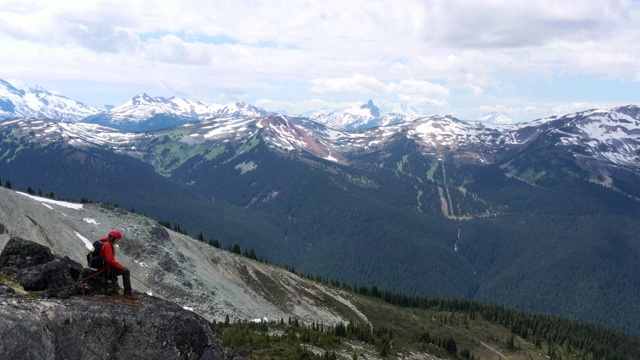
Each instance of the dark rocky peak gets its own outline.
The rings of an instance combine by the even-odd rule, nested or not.
[[[371,115],[375,117],[380,117],[381,115],[380,109],[376,106],[374,104],[371,98],[367,103],[361,106],[362,109],[366,109],[370,111]]]
[[[616,108],[611,111],[613,111],[627,115],[635,119],[640,120],[640,107],[633,105],[626,105],[628,106],[623,106]]]
[[[152,97],[146,94],[147,93],[142,93],[132,98],[132,103],[135,105],[149,104],[156,103],[164,103],[168,101],[165,98],[161,97]]]
[[[195,313],[184,309],[173,302],[140,294],[137,300],[126,299],[117,295],[96,295],[97,278],[104,275],[89,269],[83,269],[81,265],[67,257],[61,258],[52,254],[48,247],[15,237],[10,239],[0,255],[0,319],[0,359],[242,359],[236,353],[223,347],[216,333],[214,325]]]

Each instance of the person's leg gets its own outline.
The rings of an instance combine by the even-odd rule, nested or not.
[[[112,269],[112,274],[115,276],[122,276],[124,290],[124,294],[129,296],[132,292],[130,277],[130,272],[128,268],[124,267],[124,268],[120,270],[118,269]]]

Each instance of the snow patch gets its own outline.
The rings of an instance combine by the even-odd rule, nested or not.
[[[248,161],[250,162],[244,162],[239,164],[234,167],[236,170],[240,170],[241,174],[244,174],[249,171],[255,170],[257,167],[257,165],[252,161]]]
[[[145,262],[136,260],[134,259],[133,261],[139,265],[139,266],[144,267],[148,267],[148,266]]]
[[[91,241],[90,241],[85,237],[80,234],[81,233],[75,232],[75,235],[82,240],[87,248],[87,249],[91,250],[93,247],[93,245]]]
[[[42,203],[46,206],[52,209],[54,209],[50,206],[46,204],[54,204],[63,207],[79,210],[83,208],[83,204],[79,204],[61,201],[45,198],[36,196],[21,192],[17,192],[17,193],[31,198]]]

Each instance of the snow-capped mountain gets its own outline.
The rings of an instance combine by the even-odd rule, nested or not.
[[[235,103],[230,103],[223,106],[212,107],[213,111],[211,117],[230,117],[235,118],[254,117],[276,115],[276,113],[268,111],[264,109],[242,102]]]
[[[417,144],[424,155],[442,159],[448,154],[455,153],[456,161],[480,164],[493,163],[516,151],[524,149],[535,141],[546,142],[551,147],[571,153],[574,158],[639,170],[640,164],[640,109],[634,105],[607,110],[595,110],[511,125],[489,125],[478,122],[466,122],[450,116],[435,116],[419,118],[409,122],[356,131],[336,130],[303,117],[278,116],[246,117],[227,117],[211,118],[183,125],[185,141],[191,143],[215,142],[221,144],[238,141],[245,141],[261,133],[267,145],[289,152],[294,151],[336,162],[349,163],[357,156],[382,150],[399,137],[403,137]],[[60,136],[70,142],[84,143],[85,145],[108,146],[119,150],[140,148],[139,142],[154,135],[142,133],[135,136],[130,133],[88,124],[62,124],[57,122],[17,120],[25,130],[32,130],[42,133],[41,138]]]
[[[527,146],[539,138],[556,147],[566,148],[576,158],[638,169],[640,165],[640,109],[636,106],[628,106],[605,110],[594,110],[522,123],[503,125],[509,120],[505,114],[493,113],[476,121],[463,121],[450,116],[434,116],[422,117],[382,112],[372,101],[354,108],[306,117],[281,116],[245,103],[235,103],[224,105],[212,105],[180,98],[152,97],[144,93],[136,96],[124,104],[109,110],[88,106],[38,87],[18,88],[0,79],[0,118],[46,118],[68,122],[76,122],[83,117],[83,123],[95,124],[111,128],[77,126],[72,128],[60,123],[54,126],[74,140],[104,145],[99,136],[93,140],[88,134],[110,133],[147,132],[193,123],[190,129],[192,139],[230,141],[245,136],[254,136],[263,129],[265,141],[272,146],[288,151],[300,151],[333,161],[349,162],[353,155],[381,150],[391,141],[403,136],[419,145],[423,153],[442,158],[448,153],[455,152],[458,160],[476,163],[490,163],[500,160],[504,155]],[[27,126],[36,128],[50,122],[36,121]],[[127,139],[118,142],[122,144],[132,141]]]
[[[167,98],[161,97],[152,97],[144,93],[134,97],[129,101],[110,110],[109,113],[113,122],[129,121],[140,122],[158,114],[170,114],[179,116],[190,117],[198,119],[211,116],[211,108],[206,104],[185,99],[174,97]]]
[[[504,113],[495,112],[491,112],[482,116],[478,119],[479,121],[487,124],[500,125],[512,124],[516,122],[508,115]]]
[[[640,108],[636,106],[625,106],[607,110],[600,109],[570,114],[553,120],[554,127],[549,132],[559,139],[555,145],[570,148],[576,158],[595,160],[616,165],[640,169]]]
[[[146,131],[153,131],[165,128],[179,125],[198,120],[202,116],[208,116],[210,109],[206,104],[174,97],[170,98],[158,97],[152,97],[144,93],[134,97],[129,101],[108,111],[83,119],[83,122],[101,125],[127,131],[141,132]]]
[[[409,120],[415,118],[415,116],[410,116],[394,113],[384,113],[370,100],[363,105],[329,113],[317,113],[310,116],[311,120],[315,121],[335,129],[344,130],[358,130],[401,123]]]
[[[27,86],[20,88],[0,79],[0,120],[12,118],[45,118],[70,122],[77,122],[82,121],[107,126],[126,131],[152,131],[210,118],[219,117],[232,117],[236,118],[275,115],[273,113],[243,102],[221,105],[211,104],[175,97],[166,98],[162,97],[153,97],[143,93],[134,97],[129,101],[117,107],[102,108],[90,106],[63,96],[54,94],[38,86]]]
[[[338,130],[303,117],[284,116],[228,117],[210,118],[155,132],[131,133],[85,123],[66,123],[45,119],[16,119],[0,122],[2,178],[25,187],[29,185],[101,201],[108,200],[184,223],[195,218],[190,228],[208,227],[203,232],[229,239],[257,239],[246,247],[260,245],[280,262],[300,255],[299,263],[313,264],[318,254],[326,250],[338,274],[343,264],[360,258],[342,256],[373,248],[372,257],[356,266],[412,260],[398,269],[398,276],[413,278],[425,274],[416,287],[432,281],[431,263],[443,269],[455,269],[443,283],[443,290],[459,279],[474,279],[453,293],[470,294],[488,285],[480,294],[482,301],[498,301],[501,293],[509,300],[515,292],[508,286],[525,280],[520,290],[549,283],[570,260],[570,276],[549,293],[573,296],[572,303],[592,294],[590,288],[576,295],[584,278],[613,284],[624,273],[637,273],[637,269],[628,267],[637,254],[628,255],[640,222],[640,107],[628,106],[605,110],[593,110],[510,125],[490,125],[475,121],[463,121],[450,116],[427,116],[396,124],[354,131]],[[621,286],[620,304],[638,294],[633,284]],[[540,256],[553,254],[544,261],[555,259],[540,278],[528,278],[539,272]],[[386,269],[373,275],[393,285],[398,277],[385,278]],[[602,262],[602,267],[580,267],[584,260]],[[620,266],[605,279],[600,268]],[[368,273],[361,277],[354,275],[350,282],[359,283],[373,276]],[[490,285],[504,276],[508,285]],[[627,323],[637,329],[636,318]],[[315,270],[330,267],[321,262]],[[520,274],[512,272],[527,264]],[[604,298],[607,288],[595,297]],[[565,284],[578,284],[567,291]],[[498,257],[512,262],[494,262]],[[609,307],[599,304],[592,309]]]
[[[265,116],[271,114],[262,109],[243,103],[233,103],[222,106],[218,105],[209,105],[202,102],[197,102],[186,99],[174,97],[167,98],[161,97],[152,97],[143,93],[134,97],[128,102],[103,113],[85,118],[83,122],[92,123],[127,131],[141,132],[146,131],[153,131],[211,118],[222,117],[232,117],[237,118],[246,117]]]
[[[27,86],[20,88],[14,86],[8,82],[0,79],[0,119],[5,119],[17,117],[41,117],[70,122],[75,122],[104,111],[104,109],[88,105],[68,98],[63,96],[54,94],[38,86]]]

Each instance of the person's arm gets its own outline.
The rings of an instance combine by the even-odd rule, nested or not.
[[[102,247],[103,256],[108,265],[112,268],[118,269],[122,269],[124,267],[114,258],[113,253],[112,244],[106,241]]]

